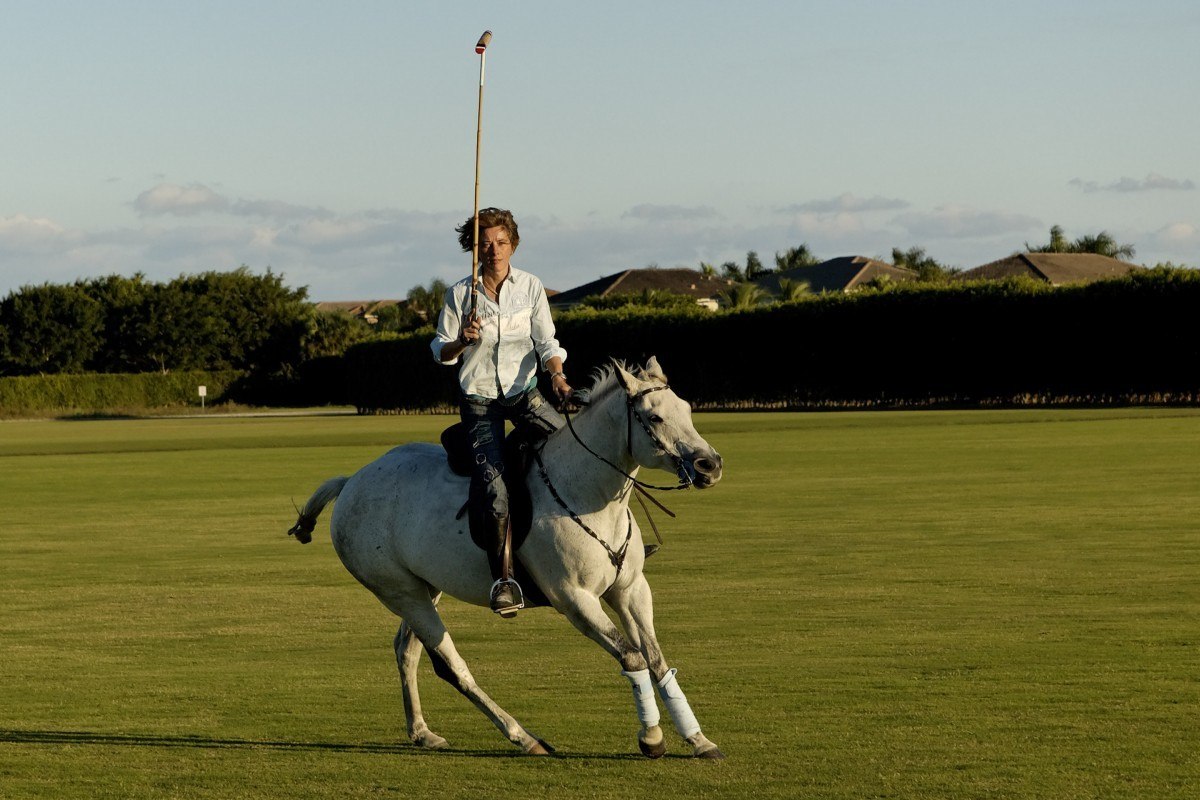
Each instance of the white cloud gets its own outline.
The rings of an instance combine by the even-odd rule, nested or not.
[[[841,213],[823,213],[803,212],[795,215],[793,219],[793,225],[807,237],[816,236],[831,237],[837,239],[861,233],[867,229],[859,214],[845,212]]]
[[[868,198],[859,197],[851,193],[844,193],[836,197],[828,199],[811,201],[790,206],[780,209],[783,213],[813,213],[817,214],[858,213],[904,209],[910,206],[909,202],[896,198],[888,198],[878,195]]]
[[[438,278],[453,282],[470,271],[470,257],[459,250],[454,229],[468,214],[462,210],[428,212],[376,209],[346,214],[276,201],[233,202],[225,206],[223,215],[180,217],[167,214],[123,227],[81,232],[32,213],[0,218],[0,293],[27,283],[69,282],[81,277],[143,272],[152,280],[168,280],[182,273],[233,269],[243,264],[260,271],[270,267],[293,287],[310,286],[310,297],[327,300],[402,297],[410,287]],[[852,198],[835,203],[845,209],[833,212],[756,210],[740,218],[706,207],[635,205],[636,213],[594,214],[580,217],[522,214],[519,219],[523,240],[513,263],[538,275],[548,287],[561,290],[625,269],[650,265],[698,267],[699,263],[743,262],[747,251],[755,250],[768,265],[774,254],[805,242],[822,259],[853,254],[885,258],[893,246],[921,245],[939,261],[973,266],[1005,255],[1036,234],[1044,234],[1046,226],[1026,215],[951,206],[875,216],[859,211],[882,203]],[[1196,265],[1200,234],[1195,224],[1178,221],[1155,232],[1118,237],[1138,244],[1139,256],[1148,263],[1168,260]]]
[[[1125,193],[1163,190],[1172,191],[1191,191],[1196,189],[1196,183],[1189,179],[1179,179],[1171,178],[1155,173],[1149,173],[1145,179],[1139,180],[1128,177],[1123,177],[1110,183],[1102,185],[1096,181],[1075,178],[1067,183],[1086,193],[1103,192],[1114,192]]]
[[[322,207],[312,207],[292,204],[277,200],[260,200],[252,201],[240,199],[229,209],[234,216],[259,217],[280,220],[327,219],[336,216],[333,212]]]
[[[894,221],[905,228],[909,234],[916,237],[935,238],[980,238],[1023,233],[1044,227],[1038,219],[1024,214],[994,211],[983,211],[960,205],[939,206],[930,212],[911,212],[897,216]]]
[[[0,252],[14,253],[31,253],[57,249],[77,241],[81,238],[81,233],[69,231],[57,223],[47,218],[18,214],[13,216],[0,218]]]
[[[1180,222],[1171,224],[1164,227],[1156,233],[1165,241],[1176,243],[1194,244],[1197,243],[1200,232],[1195,225]]]
[[[194,184],[185,187],[175,184],[161,183],[141,193],[132,204],[141,216],[159,216],[163,215],[188,216],[209,212],[226,212],[230,206],[229,200],[208,187],[200,184]]]
[[[629,209],[622,215],[622,219],[635,219],[646,222],[687,221],[703,221],[712,219],[718,216],[717,212],[712,208],[707,206],[689,207],[676,205],[639,204]]]

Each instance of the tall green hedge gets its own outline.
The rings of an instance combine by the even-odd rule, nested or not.
[[[244,373],[233,371],[219,372],[189,372],[126,374],[64,374],[0,378],[0,414],[22,416],[44,413],[133,411],[199,405],[198,386],[207,386],[206,402],[210,404],[224,400],[229,389]]]
[[[719,313],[628,308],[608,311],[572,311],[555,317],[559,338],[570,353],[566,368],[574,386],[586,385],[588,372],[612,356],[638,363],[655,354],[682,397],[712,407],[738,407],[746,404],[796,406],[953,403],[963,405],[1014,402],[1200,402],[1200,343],[1194,321],[1200,313],[1200,272],[1183,269],[1156,269],[1115,280],[1057,288],[1029,281],[981,282],[936,286],[904,284],[847,295],[821,295],[796,303]],[[429,349],[430,332],[354,346],[346,355],[347,399],[361,410],[416,410],[455,404],[454,372],[433,362]]]
[[[445,410],[457,407],[456,368],[438,364],[433,358],[430,343],[434,333],[431,327],[410,333],[389,336],[352,346],[345,354],[346,398],[362,413],[402,411]]]

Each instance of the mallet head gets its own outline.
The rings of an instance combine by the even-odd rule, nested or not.
[[[481,55],[483,54],[492,37],[492,33],[489,29],[482,34],[475,47],[475,52]]]

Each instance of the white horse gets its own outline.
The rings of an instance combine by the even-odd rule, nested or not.
[[[614,657],[632,686],[640,726],[639,748],[653,759],[666,753],[655,687],[676,729],[700,758],[725,758],[716,745],[706,738],[655,638],[651,590],[643,574],[644,550],[640,531],[628,508],[638,466],[678,472],[682,482],[704,489],[720,480],[722,464],[719,454],[694,430],[689,405],[671,390],[654,357],[636,375],[615,363],[600,371],[590,391],[590,405],[572,419],[573,430],[558,430],[545,441],[538,467],[526,477],[533,504],[533,526],[516,555],[553,607]],[[530,733],[480,689],[452,641],[435,606],[443,592],[472,604],[487,607],[492,582],[485,553],[473,543],[464,520],[455,519],[467,496],[468,479],[452,474],[441,446],[414,442],[394,449],[349,477],[334,478],[321,485],[307,502],[292,533],[306,543],[321,510],[337,497],[331,523],[332,544],[347,569],[403,621],[394,642],[410,741],[422,747],[443,748],[448,743],[426,725],[417,689],[417,667],[423,645],[437,674],[474,703],[511,742],[531,754],[548,754],[554,748]],[[624,633],[607,617],[601,601],[614,611]]]

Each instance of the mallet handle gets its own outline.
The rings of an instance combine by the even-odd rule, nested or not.
[[[492,35],[490,30],[484,32],[476,44],[475,51],[480,57],[475,162],[472,245],[471,300],[471,315],[475,315],[477,307],[477,291],[479,260],[479,209],[482,113],[485,72],[486,46],[490,43]]]

